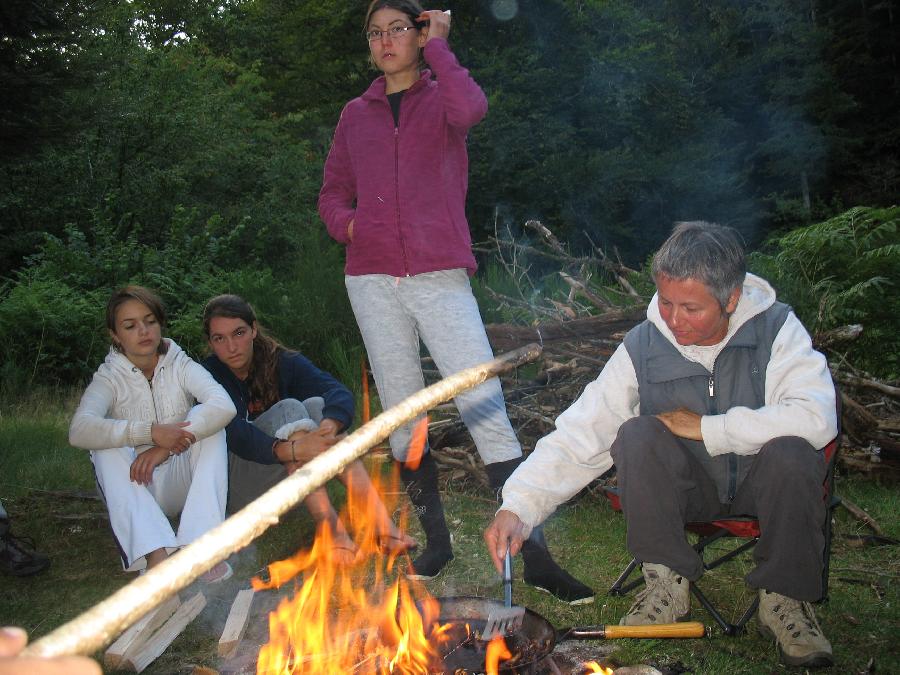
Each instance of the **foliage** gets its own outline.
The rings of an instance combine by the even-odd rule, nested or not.
[[[116,228],[101,219],[94,223],[92,242],[76,227],[69,226],[64,239],[47,235],[44,246],[27,267],[0,291],[0,357],[5,365],[0,377],[30,386],[37,383],[51,385],[81,381],[100,364],[109,346],[104,321],[105,304],[113,289],[131,282],[155,289],[165,302],[169,318],[167,334],[196,358],[207,353],[200,318],[207,299],[225,291],[241,294],[259,308],[261,321],[289,346],[300,349],[327,368],[337,340],[350,352],[359,341],[337,263],[339,252],[319,231],[307,228],[296,236],[298,243],[286,274],[277,278],[267,266],[233,268],[222,262],[233,258],[233,245],[243,240],[242,228],[222,233],[220,220],[200,221],[196,211],[178,210],[160,247],[140,243],[135,234],[119,240]]]
[[[771,282],[777,289],[780,297],[791,303],[810,331],[816,333],[847,324],[863,324],[862,338],[848,349],[847,355],[854,364],[886,377],[895,378],[900,374],[900,298],[897,287],[900,276],[900,207],[880,209],[856,207],[823,222],[793,230],[768,241],[764,251],[751,256],[751,267]]]
[[[322,358],[337,340],[349,351],[359,344],[340,284],[340,250],[323,242],[315,207],[322,163],[342,104],[365,89],[373,75],[361,29],[365,3],[266,0],[83,2],[9,0],[0,12],[0,143],[0,304],[4,369],[26,379],[71,381],[83,375],[105,341],[101,332],[84,329],[98,295],[129,278],[159,286],[173,306],[173,331],[194,350],[202,347],[193,318],[207,290],[246,288],[288,343]],[[663,240],[674,220],[703,218],[737,226],[753,246],[771,232],[830,218],[849,204],[893,205],[898,196],[897,29],[889,2],[870,6],[848,0],[720,2],[673,0],[522,0],[506,3],[451,0],[453,50],[489,96],[490,112],[470,133],[469,217],[476,241],[500,227],[537,216],[578,254],[596,244],[634,267]]]

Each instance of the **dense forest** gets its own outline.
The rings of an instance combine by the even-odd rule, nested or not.
[[[98,311],[112,287],[134,280],[159,288],[173,312],[171,333],[189,346],[200,346],[197,316],[205,298],[228,289],[248,295],[282,339],[330,361],[349,359],[341,343],[358,343],[342,287],[342,251],[328,240],[315,210],[322,166],[341,107],[374,78],[361,28],[367,2],[360,0],[3,0],[0,10],[0,351],[3,382],[75,382],[94,369],[106,347]],[[488,95],[491,111],[470,136],[469,218],[476,241],[507,227],[517,236],[525,219],[538,218],[574,248],[599,246],[638,266],[679,219],[708,219],[735,226],[755,248],[802,226],[828,221],[856,206],[891,207],[900,198],[900,5],[891,0],[446,0],[454,20],[450,43]],[[874,221],[891,244],[894,268],[899,257],[896,213]],[[875,288],[886,292],[890,273]]]

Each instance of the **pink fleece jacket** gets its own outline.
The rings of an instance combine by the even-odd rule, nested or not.
[[[486,115],[487,101],[483,91],[459,63],[444,39],[436,38],[425,43],[424,56],[432,70],[424,70],[419,80],[403,94],[399,117],[399,127],[395,127],[382,76],[376,79],[362,96],[349,101],[342,112],[325,166],[318,209],[331,237],[347,246],[346,275],[381,274],[407,276],[445,269],[466,268],[471,275],[476,268],[465,210],[468,175],[466,132]],[[348,224],[354,221],[352,242],[348,236]]]

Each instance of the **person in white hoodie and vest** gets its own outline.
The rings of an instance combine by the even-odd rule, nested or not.
[[[556,430],[544,438],[504,484],[502,506],[484,536],[498,571],[508,542],[515,553],[531,529],[615,463],[627,531],[627,549],[641,563],[646,586],[621,622],[629,625],[685,620],[690,610],[689,584],[703,574],[702,560],[685,537],[684,525],[688,522],[753,513],[760,521],[761,536],[754,550],[755,566],[745,580],[760,593],[759,629],[775,638],[783,660],[791,665],[820,666],[832,664],[832,651],[809,605],[821,597],[826,509],[821,493],[826,469],[822,449],[837,434],[836,394],[825,357],[813,349],[810,336],[790,308],[777,300],[769,283],[746,271],[745,250],[735,230],[707,222],[681,222],[654,256],[651,272],[658,291],[648,306],[647,319],[629,332],[598,377],[556,421]]]
[[[107,304],[106,323],[113,345],[84,393],[70,425],[69,440],[73,446],[90,450],[99,491],[109,511],[110,521],[126,571],[138,571],[154,566],[224,521],[227,493],[227,454],[224,428],[237,412],[229,396],[204,367],[192,360],[173,340],[161,337],[167,321],[163,304],[153,292],[140,286],[129,286],[115,292]],[[200,578],[208,583],[223,581],[233,574],[227,562],[220,562]],[[177,534],[167,518],[180,515]]]

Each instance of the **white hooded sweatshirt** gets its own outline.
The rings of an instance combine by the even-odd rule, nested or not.
[[[70,426],[69,441],[71,445],[90,450],[100,450],[122,447],[145,449],[152,445],[151,429],[152,423],[192,422],[187,428],[199,441],[223,429],[236,413],[234,405],[222,386],[217,383],[206,369],[192,359],[173,341],[166,338],[167,350],[160,358],[155,369],[151,384],[139,369],[123,355],[111,348],[83,395]]]
[[[620,344],[595,381],[588,384],[581,396],[557,418],[555,431],[537,442],[534,452],[515,471],[504,486],[502,509],[513,512],[530,528],[540,524],[558,507],[611,467],[613,463],[609,450],[623,422],[639,415],[640,407],[637,376],[631,359],[624,346]],[[825,356],[813,349],[810,336],[792,311],[775,338],[766,374],[765,405],[758,409],[735,407],[722,414],[702,416],[701,433],[708,452],[713,456],[725,453],[756,454],[766,442],[781,436],[800,436],[816,447],[823,447],[836,436],[835,391]],[[661,317],[655,294],[648,307],[647,317],[686,359],[702,364],[711,373],[716,358],[742,324],[770,307],[775,301],[775,291],[765,280],[747,273],[738,305],[729,320],[728,334],[720,343],[710,346],[680,346]]]

